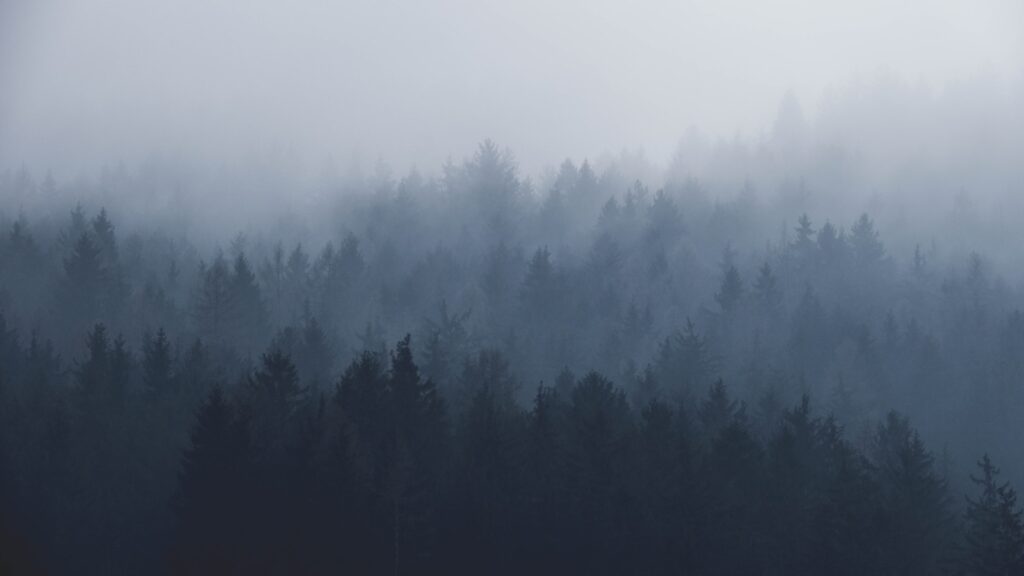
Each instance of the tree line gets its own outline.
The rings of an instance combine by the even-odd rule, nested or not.
[[[691,402],[673,403],[657,399],[635,408],[622,389],[598,372],[560,375],[554,385],[537,387],[531,406],[518,405],[509,364],[499,351],[484,350],[463,365],[459,379],[460,394],[447,401],[414,362],[409,336],[385,352],[363,351],[332,385],[318,390],[303,382],[290,355],[276,347],[262,354],[255,370],[230,387],[212,379],[202,343],[177,356],[162,331],[147,340],[139,358],[98,324],[88,335],[88,354],[74,369],[70,389],[57,390],[52,353],[34,339],[24,351],[8,340],[7,351],[18,351],[26,379],[13,405],[11,379],[5,377],[5,555],[8,569],[128,573],[140,570],[181,574],[282,573],[657,573],[1014,574],[1022,568],[1024,537],[1016,495],[987,456],[982,456],[965,502],[948,487],[947,471],[903,415],[889,412],[863,443],[851,441],[833,416],[814,414],[807,397],[777,413],[736,401],[720,379]]]
[[[613,170],[565,162],[540,194],[506,155],[488,142],[462,164],[447,164],[440,178],[384,176],[340,197],[327,234],[299,233],[283,224],[217,246],[200,231],[139,224],[99,207],[62,207],[55,214],[0,216],[0,467],[2,565],[55,573],[593,572],[792,573],[1012,573],[1020,567],[1020,516],[1012,485],[1024,478],[1013,443],[1024,407],[1024,298],[981,253],[960,254],[938,241],[889,244],[867,213],[841,224],[775,205],[745,189],[733,199],[711,201],[698,181],[670,182],[655,192]]]

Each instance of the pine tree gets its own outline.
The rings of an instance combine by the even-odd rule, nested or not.
[[[716,362],[710,351],[704,338],[697,331],[693,323],[688,318],[685,331],[677,331],[665,339],[660,346],[655,366],[657,381],[677,398],[681,398],[707,385],[715,370]]]
[[[965,574],[973,576],[1006,576],[1024,573],[1024,529],[1015,491],[1008,483],[999,483],[997,479],[999,472],[986,453],[977,464],[981,472],[980,476],[971,476],[972,481],[981,492],[976,499],[967,498],[966,525],[966,546],[964,564]]]
[[[155,336],[145,335],[143,343],[143,381],[151,395],[165,395],[173,392],[172,387],[172,359],[170,343],[163,328],[159,328]]]
[[[685,416],[682,411],[673,411],[669,405],[659,400],[652,400],[641,410],[638,439],[638,467],[632,488],[638,492],[638,512],[643,516],[642,531],[638,535],[640,570],[646,574],[670,574],[687,573],[692,554],[693,539],[688,532],[694,511],[690,497],[694,487],[690,459],[690,448],[686,431]]]
[[[259,518],[251,507],[257,503],[251,500],[252,466],[248,437],[241,422],[219,388],[215,388],[198,412],[191,436],[191,444],[183,456],[176,503],[177,521],[176,537],[172,555],[172,566],[180,573],[213,574],[246,573],[247,559],[255,552],[251,548],[252,520]]]
[[[310,260],[301,243],[291,251],[286,262],[284,284],[284,300],[288,320],[295,318],[311,305],[310,266]]]
[[[354,425],[353,433],[359,442],[371,449],[370,454],[383,456],[382,449],[383,438],[388,430],[386,376],[379,355],[365,350],[361,355],[351,362],[343,374],[338,385],[336,398],[347,419]],[[378,477],[383,471],[374,471],[371,477]]]
[[[764,551],[763,526],[759,520],[759,508],[763,500],[763,450],[751,433],[741,411],[735,415],[710,439],[702,476],[705,502],[702,503],[699,520],[700,531],[698,548],[701,559],[701,572],[712,574],[746,574],[757,573],[767,565]],[[714,399],[714,404],[720,408],[726,404]],[[724,415],[729,411],[717,409],[716,413]]]
[[[120,317],[127,291],[119,260],[119,252],[114,227],[108,217],[105,209],[101,209],[98,215],[92,220],[91,235],[99,251],[99,257],[104,274],[100,302],[101,308],[107,318],[115,319]]]
[[[809,265],[813,262],[815,251],[815,241],[814,237],[815,233],[810,219],[806,213],[800,216],[796,230],[796,237],[790,247],[797,261],[797,266],[804,267]]]
[[[709,389],[707,396],[701,403],[698,411],[698,415],[706,438],[712,439],[736,418],[738,406],[736,401],[731,399],[727,389],[722,379],[718,379]]]
[[[635,506],[628,488],[635,467],[635,429],[624,393],[597,372],[591,372],[578,382],[572,392],[567,421],[568,445],[568,480],[573,489],[568,507],[571,522],[569,532],[565,535],[566,544],[575,556],[576,561],[588,574],[614,574],[627,570],[627,551],[636,544],[631,540],[635,533]]]
[[[123,334],[119,334],[114,338],[111,353],[110,367],[111,389],[114,395],[116,408],[121,408],[132,390],[133,382],[137,368],[134,356],[128,346]]]
[[[780,573],[809,573],[807,550],[814,535],[814,514],[822,499],[822,452],[819,442],[820,421],[811,417],[809,396],[803,395],[800,404],[784,413],[780,425],[768,444],[768,493],[766,497],[769,521],[769,536],[772,540],[772,568]]]
[[[646,239],[650,247],[656,248],[669,246],[683,231],[683,225],[682,216],[675,200],[663,190],[658,190],[653,199],[648,209],[648,221],[646,235]]]
[[[758,270],[758,276],[754,284],[754,292],[756,300],[762,310],[770,314],[777,312],[781,305],[782,295],[776,278],[769,263],[765,262]]]
[[[433,499],[440,476],[440,464],[445,443],[445,412],[444,405],[432,381],[422,379],[413,358],[410,342],[412,338],[408,335],[396,345],[392,354],[387,386],[393,430],[394,459],[389,470],[388,492],[387,497],[392,509],[392,565],[396,573],[416,572],[430,565],[431,531],[427,529],[433,521],[437,503]]]
[[[229,283],[230,321],[230,328],[233,342],[237,343],[244,351],[251,352],[259,348],[260,338],[266,326],[266,312],[262,298],[261,291],[254,274],[243,252],[239,252],[235,258]]]
[[[870,475],[871,467],[864,457],[843,438],[843,431],[832,417],[821,422],[818,428],[818,444],[821,456],[817,473],[821,481],[820,500],[815,508],[812,539],[807,559],[809,572],[853,576],[879,572],[877,534],[878,486]]]
[[[946,554],[950,547],[951,523],[946,482],[934,469],[934,457],[926,449],[917,432],[911,428],[906,417],[891,411],[876,432],[873,442],[875,474],[881,490],[881,507],[882,521],[880,537],[885,544],[881,552],[882,569],[885,573],[914,574],[935,574],[947,559]]]
[[[514,531],[518,526],[517,516],[521,510],[521,469],[523,462],[524,420],[511,395],[513,385],[507,363],[496,353],[483,351],[477,359],[466,363],[462,379],[464,390],[470,397],[458,423],[454,441],[459,447],[451,504],[446,506],[459,536],[452,541],[451,558],[462,558],[462,570],[492,573],[515,573],[514,566],[518,560],[508,555],[514,548]]]
[[[565,505],[570,497],[567,476],[567,428],[566,423],[568,408],[560,394],[550,387],[538,386],[528,424],[526,454],[526,469],[530,472],[525,479],[526,533],[527,549],[532,565],[552,568],[572,566],[572,561],[564,545],[564,536],[569,529]]]
[[[302,343],[296,361],[302,379],[311,391],[317,391],[325,387],[333,369],[334,359],[327,336],[318,320],[314,316],[308,315],[304,322],[302,333]]]
[[[547,247],[541,247],[536,250],[529,263],[526,275],[524,279],[521,294],[522,302],[527,313],[539,320],[551,320],[553,314],[557,312],[560,306],[557,274],[551,259],[551,255]]]
[[[616,195],[611,195],[602,207],[598,220],[598,229],[614,234],[618,233],[622,218],[622,209]]]
[[[465,324],[470,316],[470,311],[452,314],[448,310],[447,302],[443,299],[439,307],[437,320],[427,319],[425,329],[428,335],[428,344],[426,354],[427,359],[425,365],[427,376],[433,381],[442,385],[449,383],[454,371],[465,358],[468,353],[469,343],[469,334]]]
[[[78,365],[75,375],[79,390],[86,396],[93,397],[103,394],[108,391],[111,367],[110,362],[110,345],[105,326],[97,323],[86,339],[86,345],[88,356],[86,361]]]
[[[457,398],[460,406],[468,406],[481,391],[487,392],[487,401],[495,403],[502,410],[510,410],[515,407],[515,395],[518,389],[518,384],[511,372],[509,362],[497,349],[486,349],[478,352],[476,356],[468,359],[464,362],[457,392]]]
[[[728,313],[734,311],[740,300],[743,294],[743,284],[738,271],[734,265],[729,265],[725,272],[719,289],[715,296],[715,300],[720,306],[723,312]]]
[[[845,247],[845,241],[844,237],[837,233],[836,229],[830,222],[826,222],[819,231],[817,237],[817,245],[824,263],[827,265],[835,265],[841,261]]]
[[[259,266],[259,275],[261,284],[265,287],[268,307],[275,323],[280,324],[285,322],[289,319],[285,310],[286,283],[286,263],[283,245],[278,241],[274,246],[269,257],[265,255]]]
[[[232,313],[232,305],[230,272],[227,263],[222,254],[218,254],[211,264],[201,264],[199,269],[200,285],[195,296],[195,316],[200,335],[207,341],[219,345],[226,344],[229,333],[229,325]]]
[[[96,244],[90,234],[82,233],[75,242],[70,255],[64,261],[64,277],[60,285],[59,302],[68,333],[76,334],[101,317],[103,289],[106,283],[107,271],[104,267],[100,249]]]
[[[850,243],[854,256],[861,265],[872,265],[878,263],[884,256],[884,248],[879,238],[873,222],[866,214],[862,214],[850,230]]]
[[[300,384],[297,370],[289,355],[278,349],[273,349],[262,355],[259,369],[248,378],[245,407],[246,415],[252,427],[254,448],[271,461],[282,456],[282,452],[288,449],[294,431],[294,418],[304,397],[306,391]]]
[[[99,213],[92,221],[92,232],[100,251],[106,267],[113,267],[118,261],[119,256],[114,227],[108,217],[105,209],[101,209]]]
[[[28,268],[40,257],[39,248],[28,228],[28,224],[24,217],[20,217],[11,225],[11,231],[8,237],[6,257],[10,259],[12,265],[23,273],[28,272]]]
[[[124,550],[135,536],[128,526],[137,486],[133,481],[140,471],[137,445],[138,435],[128,401],[134,364],[123,337],[108,338],[105,326],[101,324],[95,326],[86,339],[87,357],[79,363],[75,372],[76,387],[73,447],[77,461],[74,467],[76,489],[80,491],[76,504],[76,520],[83,529],[74,531],[79,540],[71,546],[81,546],[87,554],[88,561],[109,571],[120,571],[131,560]]]
[[[82,235],[88,233],[88,225],[84,210],[81,205],[77,205],[70,213],[68,226],[60,231],[58,242],[61,248],[65,253],[71,251],[76,243]]]

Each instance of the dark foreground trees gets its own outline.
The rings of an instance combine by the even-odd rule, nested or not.
[[[12,573],[28,570],[103,574],[165,571],[172,574],[520,574],[524,573],[653,574],[1018,574],[1024,554],[1024,532],[1015,493],[985,456],[962,515],[935,460],[905,416],[890,412],[865,440],[850,438],[832,416],[816,415],[810,397],[778,412],[751,410],[720,380],[683,401],[655,397],[632,405],[623,390],[596,371],[577,378],[564,371],[555,387],[540,386],[529,409],[514,400],[519,385],[503,355],[489,349],[465,361],[456,394],[446,401],[420,372],[408,336],[389,351],[361,353],[330,389],[306,387],[289,354],[273,346],[250,373],[235,383],[208,384],[202,342],[174,348],[160,332],[147,339],[140,359],[100,324],[89,333],[86,357],[75,365],[73,386],[62,396],[47,383],[46,347],[34,342],[20,355],[9,355],[4,374],[24,374],[40,388],[32,392],[0,380],[5,401],[0,458],[4,492],[1,566]],[[181,439],[167,430],[191,428]],[[35,410],[45,418],[28,425]]]
[[[1024,541],[1015,495],[986,457],[980,462],[979,497],[969,499],[964,524],[957,521],[948,488],[929,453],[905,418],[892,412],[878,427],[865,452],[855,447],[832,418],[814,416],[808,398],[778,416],[766,437],[755,431],[743,407],[719,381],[693,406],[656,400],[636,411],[612,382],[593,372],[576,381],[565,396],[542,386],[530,411],[512,401],[506,365],[491,352],[466,362],[466,401],[451,415],[431,383],[419,375],[407,337],[386,358],[368,351],[352,362],[329,397],[305,397],[286,354],[268,351],[251,380],[230,394],[215,387],[198,411],[181,467],[170,568],[176,574],[278,573],[477,574],[562,573],[855,574],[1018,573]]]
[[[1021,511],[1017,504],[1016,492],[1006,483],[1000,483],[997,479],[999,472],[986,453],[978,463],[979,476],[970,476],[979,493],[976,497],[967,499],[965,544],[966,554],[963,562],[965,574],[973,575],[1007,575],[1024,573],[1024,529],[1021,518]]]

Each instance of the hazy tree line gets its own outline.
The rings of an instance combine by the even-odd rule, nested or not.
[[[1023,571],[1024,531],[1010,480],[1023,477],[1013,439],[1024,431],[1024,325],[1019,292],[1002,280],[983,255],[949,257],[939,229],[906,254],[890,251],[870,215],[832,223],[797,212],[777,220],[749,184],[731,200],[716,201],[692,178],[673,180],[655,192],[615,171],[566,161],[540,191],[520,176],[508,154],[485,142],[473,157],[428,180],[413,172],[397,182],[385,171],[338,201],[325,239],[292,223],[215,248],[170,226],[134,230],[99,207],[66,206],[59,216],[6,214],[0,246],[0,509],[4,567],[60,573],[647,573],[1011,574]],[[60,185],[21,173],[0,183],[39,192]]]

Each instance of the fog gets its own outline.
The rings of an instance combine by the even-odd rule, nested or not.
[[[1024,9],[1020,2],[516,2],[306,2],[0,1],[0,573],[5,574],[1019,574],[1024,573],[1024,452]]]
[[[313,0],[286,7],[278,2],[87,0],[5,1],[0,9],[0,159],[69,177],[101,164],[134,163],[157,151],[220,159],[272,147],[292,149],[313,164],[330,155],[346,160],[355,153],[369,163],[380,157],[402,171],[413,165],[434,171],[447,157],[460,158],[486,137],[514,150],[523,168],[531,174],[563,157],[581,158],[642,148],[655,163],[666,164],[688,128],[696,127],[713,140],[740,137],[755,142],[770,131],[782,95],[792,90],[812,120],[842,94],[859,94],[884,82],[902,82],[925,100],[967,91],[976,82],[1019,96],[1024,54],[1024,10],[1018,2],[778,2],[487,2],[330,2]]]

